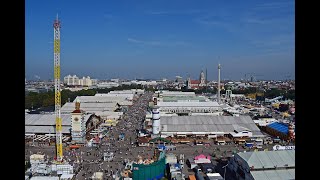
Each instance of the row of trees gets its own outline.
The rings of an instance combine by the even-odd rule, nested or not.
[[[263,92],[265,98],[274,98],[279,96],[283,96],[284,99],[290,99],[295,100],[295,90],[291,90],[277,89],[270,89]],[[235,94],[249,94],[258,92],[262,92],[257,90],[256,88],[247,88],[247,89],[240,90],[242,89],[237,90],[233,90],[232,93]]]
[[[258,88],[254,87],[247,87],[249,88],[240,89],[236,89],[232,90],[232,93],[235,94],[242,94],[246,95],[254,93],[263,93],[263,96],[266,98],[274,98],[278,96],[283,96],[285,100],[286,99],[290,99],[294,100],[295,98],[295,90],[274,89],[264,90],[259,90]],[[217,92],[217,88],[207,88],[195,89],[197,90],[182,88],[181,90],[173,88],[165,88],[165,90],[174,91],[191,92],[195,92],[195,94],[199,94],[206,93],[216,94]],[[226,90],[228,88],[226,85],[225,89],[220,91],[221,94],[225,94]]]
[[[124,90],[137,89],[141,89],[145,88],[140,85],[121,85],[123,86],[109,88],[101,89],[92,89],[76,91],[75,92],[68,90],[62,90],[61,95],[61,103],[62,105],[69,101],[71,102],[78,96],[93,96],[97,93],[107,93],[114,90]],[[35,92],[30,92],[25,95],[25,109],[34,109],[41,108],[50,107],[54,106],[55,102],[54,98],[55,94],[54,91],[50,91],[46,92],[39,93]],[[148,90],[151,88],[147,87],[144,89]]]
[[[152,87],[139,85],[124,85],[116,87],[101,89],[92,89],[76,91],[75,92],[68,90],[62,90],[61,95],[61,101],[62,105],[68,101],[72,102],[77,96],[92,96],[98,93],[107,93],[114,90],[121,90],[140,89],[144,89],[147,91],[152,91],[156,90]],[[31,92],[27,93],[25,97],[25,109],[36,109],[42,107],[51,107],[55,105],[54,96],[54,91],[50,91],[42,93]],[[283,95],[285,99],[295,99],[295,90],[270,89],[264,92],[264,98],[272,98]],[[186,89],[182,89],[182,91],[187,92],[195,92],[196,94],[209,93],[216,93],[218,89],[214,88],[215,89],[208,88],[208,89],[204,88],[202,89],[194,90]],[[231,92],[234,94],[243,94],[247,95],[248,94],[257,92],[257,88],[249,87],[250,88],[234,90]],[[176,91],[181,91],[173,88],[170,88],[165,90]],[[221,90],[221,94],[225,94],[225,90]]]
[[[290,99],[294,100],[295,98],[295,90],[290,90],[276,89],[272,89],[264,91],[262,90],[258,90],[258,88],[254,87],[247,87],[249,88],[240,89],[236,89],[232,90],[232,93],[235,94],[242,94],[246,95],[254,93],[263,92],[265,98],[274,98],[278,96],[283,96],[285,100],[286,99]],[[197,90],[189,89],[183,89],[179,90],[174,88],[165,88],[165,90],[176,91],[190,92],[194,92],[197,94],[207,93],[211,93],[213,94],[217,93],[217,88],[212,88],[214,89],[209,88],[195,89]],[[225,94],[226,90],[221,90],[220,94]],[[228,89],[228,87],[225,87],[225,89]]]

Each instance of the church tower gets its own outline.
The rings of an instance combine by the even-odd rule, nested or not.
[[[71,130],[72,140],[76,142],[77,143],[84,143],[85,139],[86,128],[85,126],[84,117],[84,113],[80,108],[80,101],[77,99],[75,103],[75,109],[71,114],[72,123],[71,124]]]
[[[186,82],[187,89],[191,89],[192,85],[191,87],[191,79],[189,74]]]
[[[203,71],[201,71],[200,76],[200,82],[199,86],[205,86],[206,82],[205,83],[206,80],[205,75]]]

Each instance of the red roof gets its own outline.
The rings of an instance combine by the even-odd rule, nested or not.
[[[82,113],[82,111],[80,110],[75,110],[71,113]]]
[[[200,80],[190,80],[191,84],[200,84]]]
[[[70,149],[76,149],[81,147],[78,145],[70,145],[70,147],[69,145]]]
[[[138,137],[138,143],[148,143],[149,142],[149,138],[145,137]]]

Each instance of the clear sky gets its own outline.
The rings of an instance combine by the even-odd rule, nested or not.
[[[192,79],[199,78],[200,70],[208,70],[208,80],[217,80],[217,64],[221,62],[221,78],[238,80],[245,77],[245,73],[254,73],[258,79],[284,79],[289,77],[294,78],[295,62],[295,5],[293,0],[203,0],[199,1],[193,0],[99,0],[92,1],[84,0],[54,0],[48,1],[26,0],[25,30],[26,78],[31,79],[38,77],[42,79],[53,79],[53,22],[58,12],[61,23],[61,76],[75,74],[81,77],[88,75],[93,78],[103,79],[116,78],[167,78],[172,79],[178,74],[185,79],[189,74]]]

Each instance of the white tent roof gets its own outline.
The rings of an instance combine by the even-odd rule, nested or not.
[[[28,134],[34,133],[35,134],[39,133],[44,134],[52,134],[56,132],[55,130],[55,126],[25,126],[25,133]],[[65,134],[70,134],[70,132],[71,126],[62,126],[62,133]]]
[[[157,106],[162,107],[219,107],[219,104],[216,102],[211,101],[197,102],[165,102],[161,101],[163,102],[159,102],[158,101]]]
[[[253,167],[252,166],[256,169],[269,168],[274,168],[275,166],[279,168],[282,167],[295,167],[295,150],[284,150],[282,151],[267,151],[247,152],[239,152],[238,155],[248,163],[249,167]]]
[[[56,121],[56,117],[55,114],[25,114],[25,125],[27,126],[31,126],[48,125],[55,125]],[[71,114],[62,114],[61,116],[62,120],[62,124],[63,126],[67,125],[71,126]]]
[[[282,180],[295,179],[295,169],[282,169],[278,170],[274,170],[256,171],[251,171],[251,173],[254,179],[257,180]]]
[[[105,102],[109,103],[114,102],[119,102],[127,100],[125,96],[77,96],[73,102],[76,102],[76,100],[80,100],[81,103],[90,103],[94,102],[101,103]]]
[[[117,103],[115,102],[111,102],[109,103],[105,102],[101,103],[97,102],[92,102],[90,103],[81,103],[80,105],[80,109],[83,110],[87,113],[91,113],[101,111],[113,111],[116,109]],[[75,110],[75,104],[72,102],[68,102],[64,104],[61,109],[61,113],[70,113]]]
[[[165,132],[223,132],[227,133],[234,132],[235,129],[240,130],[247,130],[252,131],[253,135],[257,134],[258,135],[262,134],[260,130],[253,121],[250,116],[241,116],[237,117],[233,116],[213,116],[195,115],[193,116],[161,116],[160,121],[161,127],[163,127],[162,131]]]

